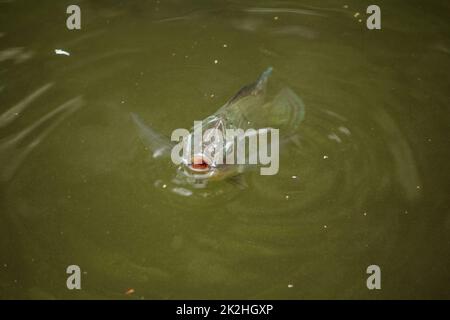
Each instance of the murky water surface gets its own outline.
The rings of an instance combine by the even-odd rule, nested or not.
[[[365,25],[367,1],[198,1],[193,4],[180,1],[78,1],[82,12],[82,31],[68,31],[66,25],[68,1],[9,1],[0,1],[0,297],[5,298],[385,298],[450,298],[449,133],[450,6],[447,1],[377,1],[382,11],[382,31],[369,31]],[[245,189],[225,180],[197,190],[177,186],[173,181],[176,169],[170,160],[155,159],[141,140],[129,113],[136,113],[156,131],[168,136],[175,128],[190,128],[195,120],[200,120],[215,112],[242,86],[250,82],[271,65],[274,69],[271,85],[288,84],[304,101],[306,113],[294,142],[280,150],[280,172],[274,176],[262,176],[257,172],[244,173]],[[69,291],[66,287],[66,268],[73,263],[82,269],[82,291]],[[366,266],[378,264],[382,271],[382,290],[369,291],[366,287]],[[71,55],[56,54],[57,48]],[[131,287],[135,293],[124,294]]]

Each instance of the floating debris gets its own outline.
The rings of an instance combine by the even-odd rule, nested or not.
[[[356,12],[354,15],[355,19],[356,18],[361,14],[358,12]]]
[[[292,284],[288,284],[288,288],[293,288],[295,286]]]
[[[135,291],[133,288],[131,288],[129,289],[125,292],[126,295],[130,295],[136,292]]]
[[[55,54],[59,55],[63,55],[70,56],[70,53],[61,49],[56,49],[54,50]]]
[[[292,179],[297,179],[297,177],[298,176],[294,175],[293,174]]]
[[[227,44],[223,44],[223,47],[226,48],[229,46]]]
[[[218,60],[214,60],[214,64],[218,64]]]
[[[273,19],[276,21],[279,19],[278,15],[277,17],[276,15]]]
[[[323,159],[328,159],[328,157],[329,156],[325,155],[324,154]]]

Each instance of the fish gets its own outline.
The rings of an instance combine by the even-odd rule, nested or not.
[[[224,132],[228,129],[234,129],[238,128],[243,130],[254,129],[258,132],[268,131],[272,128],[278,128],[281,138],[285,139],[294,135],[305,116],[305,107],[301,98],[290,88],[284,87],[271,99],[266,98],[267,85],[274,68],[268,67],[254,82],[244,86],[221,107],[214,113],[202,120],[200,125],[203,133],[210,129],[216,129],[220,132]],[[239,176],[252,165],[246,164],[240,164],[218,163],[203,151],[214,148],[215,141],[204,139],[198,150],[204,150],[198,154],[188,156],[181,161],[177,168],[177,181],[198,187],[205,187],[208,182],[226,180],[241,187],[247,185]],[[152,153],[153,158],[170,158],[172,148],[177,144],[154,130],[149,126],[135,113],[131,113],[131,117],[137,128],[142,141]],[[183,139],[183,143],[195,143],[194,134],[194,127],[192,127],[188,135]],[[224,155],[229,152],[229,146],[225,145]]]

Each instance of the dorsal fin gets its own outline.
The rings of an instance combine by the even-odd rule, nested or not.
[[[265,92],[269,77],[272,72],[272,68],[270,67],[260,75],[260,77],[253,83],[242,88],[220,109],[213,115],[217,117],[226,119],[228,125],[243,129],[252,128],[267,128],[271,127],[281,129],[284,134],[289,134],[295,131],[304,117],[305,109],[303,102],[291,89],[285,87],[279,91],[277,95],[269,100],[266,99]]]
[[[272,72],[272,67],[267,68],[254,83],[247,85],[243,87],[226,103],[226,106],[230,105],[247,96],[257,96],[264,95],[268,80],[268,79]]]

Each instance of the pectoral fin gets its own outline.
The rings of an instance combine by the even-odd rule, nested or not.
[[[305,107],[303,102],[298,95],[289,88],[283,88],[275,97],[271,103],[266,106],[267,110],[264,110],[270,120],[270,126],[278,128],[281,130],[291,132],[297,128],[299,124],[303,121],[305,114]]]
[[[173,146],[172,142],[166,137],[154,131],[151,127],[147,126],[139,116],[134,113],[130,113],[131,117],[138,129],[139,134],[141,139],[145,145],[149,148],[152,153],[153,158],[156,158],[164,156],[170,156],[170,153]]]

